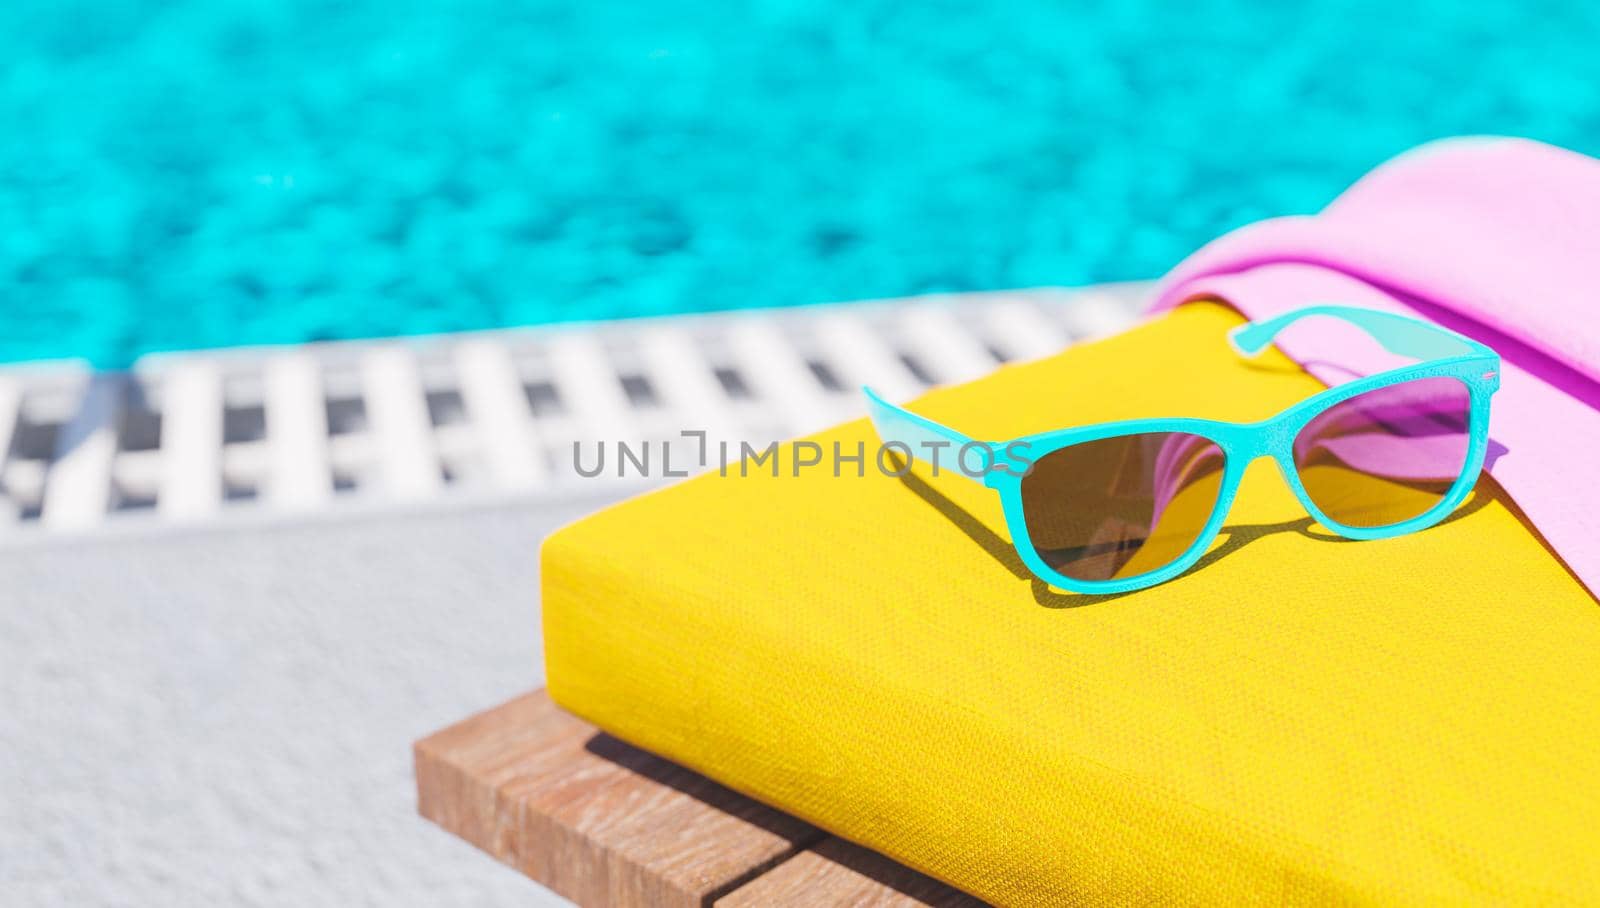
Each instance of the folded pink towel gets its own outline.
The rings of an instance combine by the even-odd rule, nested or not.
[[[1600,160],[1527,140],[1474,138],[1439,141],[1411,151],[1373,170],[1315,216],[1272,219],[1231,232],[1201,249],[1165,277],[1153,308],[1162,310],[1194,298],[1222,298],[1255,319],[1314,302],[1348,303],[1427,318],[1496,347],[1505,361],[1493,415],[1488,469],[1591,593],[1600,593],[1600,333]],[[1375,366],[1378,353],[1360,336],[1311,323],[1279,343],[1287,353],[1324,380]]]

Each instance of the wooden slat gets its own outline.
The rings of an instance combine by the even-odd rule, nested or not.
[[[176,363],[162,380],[162,424],[160,444],[161,462],[157,506],[163,515],[175,519],[195,519],[209,515],[220,507],[222,486],[223,412],[223,385],[221,372],[214,362],[199,358]]]
[[[667,761],[627,745],[563,711],[538,690],[419,741],[414,750],[420,814],[504,862],[583,906],[856,906],[968,908],[982,903],[879,855],[843,841]]]
[[[543,692],[526,695],[418,742],[414,752],[421,814],[580,905],[703,906],[822,837],[813,827],[741,796],[698,775],[617,741],[556,707]]]
[[[378,456],[377,475],[388,495],[397,500],[428,497],[444,483],[418,364],[413,352],[401,346],[381,346],[362,356],[361,367],[364,397]]]
[[[321,504],[332,496],[332,477],[328,445],[327,423],[320,368],[312,354],[302,351],[277,355],[267,362],[263,372],[266,430],[269,453],[269,466],[265,495],[275,506],[286,508],[310,508]]]
[[[464,404],[479,435],[485,460],[492,475],[501,486],[512,491],[528,491],[547,484],[549,475],[540,444],[531,423],[532,415],[522,388],[521,379],[508,349],[504,344],[488,339],[462,341],[454,350],[454,358]]]
[[[110,504],[112,468],[117,442],[117,426],[126,391],[126,376],[121,373],[97,373],[91,375],[77,411],[65,425],[58,439],[54,458],[47,476],[41,515],[42,524],[52,529],[80,529],[96,525],[103,519]]]
[[[857,908],[916,908],[921,905],[936,908],[983,908],[981,901],[871,851],[837,838],[829,838],[792,858],[715,902],[716,908],[804,908],[834,906]]]

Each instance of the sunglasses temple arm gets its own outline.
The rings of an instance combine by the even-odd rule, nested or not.
[[[885,400],[870,388],[862,387],[868,406],[868,414],[884,446],[900,456],[921,459],[934,467],[935,473],[950,472],[979,481],[989,467],[994,455],[991,445],[973,439]],[[974,463],[973,453],[980,454],[981,463]]]
[[[1285,329],[1303,318],[1321,316],[1336,318],[1361,329],[1391,353],[1421,360],[1441,359],[1477,353],[1494,353],[1488,347],[1447,329],[1412,318],[1376,310],[1334,305],[1315,305],[1290,311],[1271,318],[1238,326],[1228,333],[1229,342],[1240,355],[1250,357],[1257,355]]]

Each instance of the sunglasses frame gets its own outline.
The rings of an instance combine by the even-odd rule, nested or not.
[[[1302,506],[1321,526],[1343,537],[1360,540],[1396,537],[1431,527],[1456,509],[1472,490],[1481,471],[1487,450],[1491,397],[1500,385],[1501,357],[1488,346],[1430,323],[1381,311],[1334,305],[1315,305],[1239,326],[1228,332],[1229,343],[1245,358],[1261,353],[1283,329],[1307,316],[1330,316],[1361,328],[1389,352],[1423,361],[1386,370],[1324,390],[1264,420],[1247,424],[1194,418],[1162,418],[1127,420],[1047,431],[1002,442],[979,442],[889,402],[865,387],[870,416],[882,440],[914,452],[928,445],[959,449],[963,468],[947,471],[978,480],[999,493],[1008,530],[1019,557],[1036,577],[1057,588],[1084,594],[1118,594],[1157,585],[1185,573],[1201,559],[1219,535],[1247,467],[1261,457],[1271,457]],[[1184,432],[1214,442],[1224,453],[1223,477],[1213,511],[1192,545],[1168,565],[1133,577],[1093,582],[1068,577],[1046,565],[1031,543],[1024,514],[1022,478],[1032,463],[1063,447],[1107,438],[1159,432]],[[1443,498],[1426,512],[1403,522],[1379,527],[1350,527],[1331,519],[1317,506],[1303,486],[1294,462],[1293,444],[1300,431],[1315,417],[1338,403],[1373,390],[1431,377],[1460,379],[1470,394],[1468,454],[1460,475]],[[976,457],[979,466],[968,469],[966,462]]]

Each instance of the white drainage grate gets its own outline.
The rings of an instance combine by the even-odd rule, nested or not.
[[[928,385],[966,381],[1006,361],[1044,356],[1080,339],[1116,331],[1133,321],[1146,284],[934,297],[391,340],[166,354],[143,358],[127,373],[93,372],[71,363],[0,367],[0,539],[134,522],[202,522],[245,513],[315,511],[350,502],[416,502],[467,490],[490,494],[614,496],[642,479],[584,479],[573,467],[572,443],[597,439],[699,445],[679,436],[683,429],[705,430],[710,443],[768,442],[806,433],[862,413],[855,387],[868,383],[894,397],[909,397]]]

